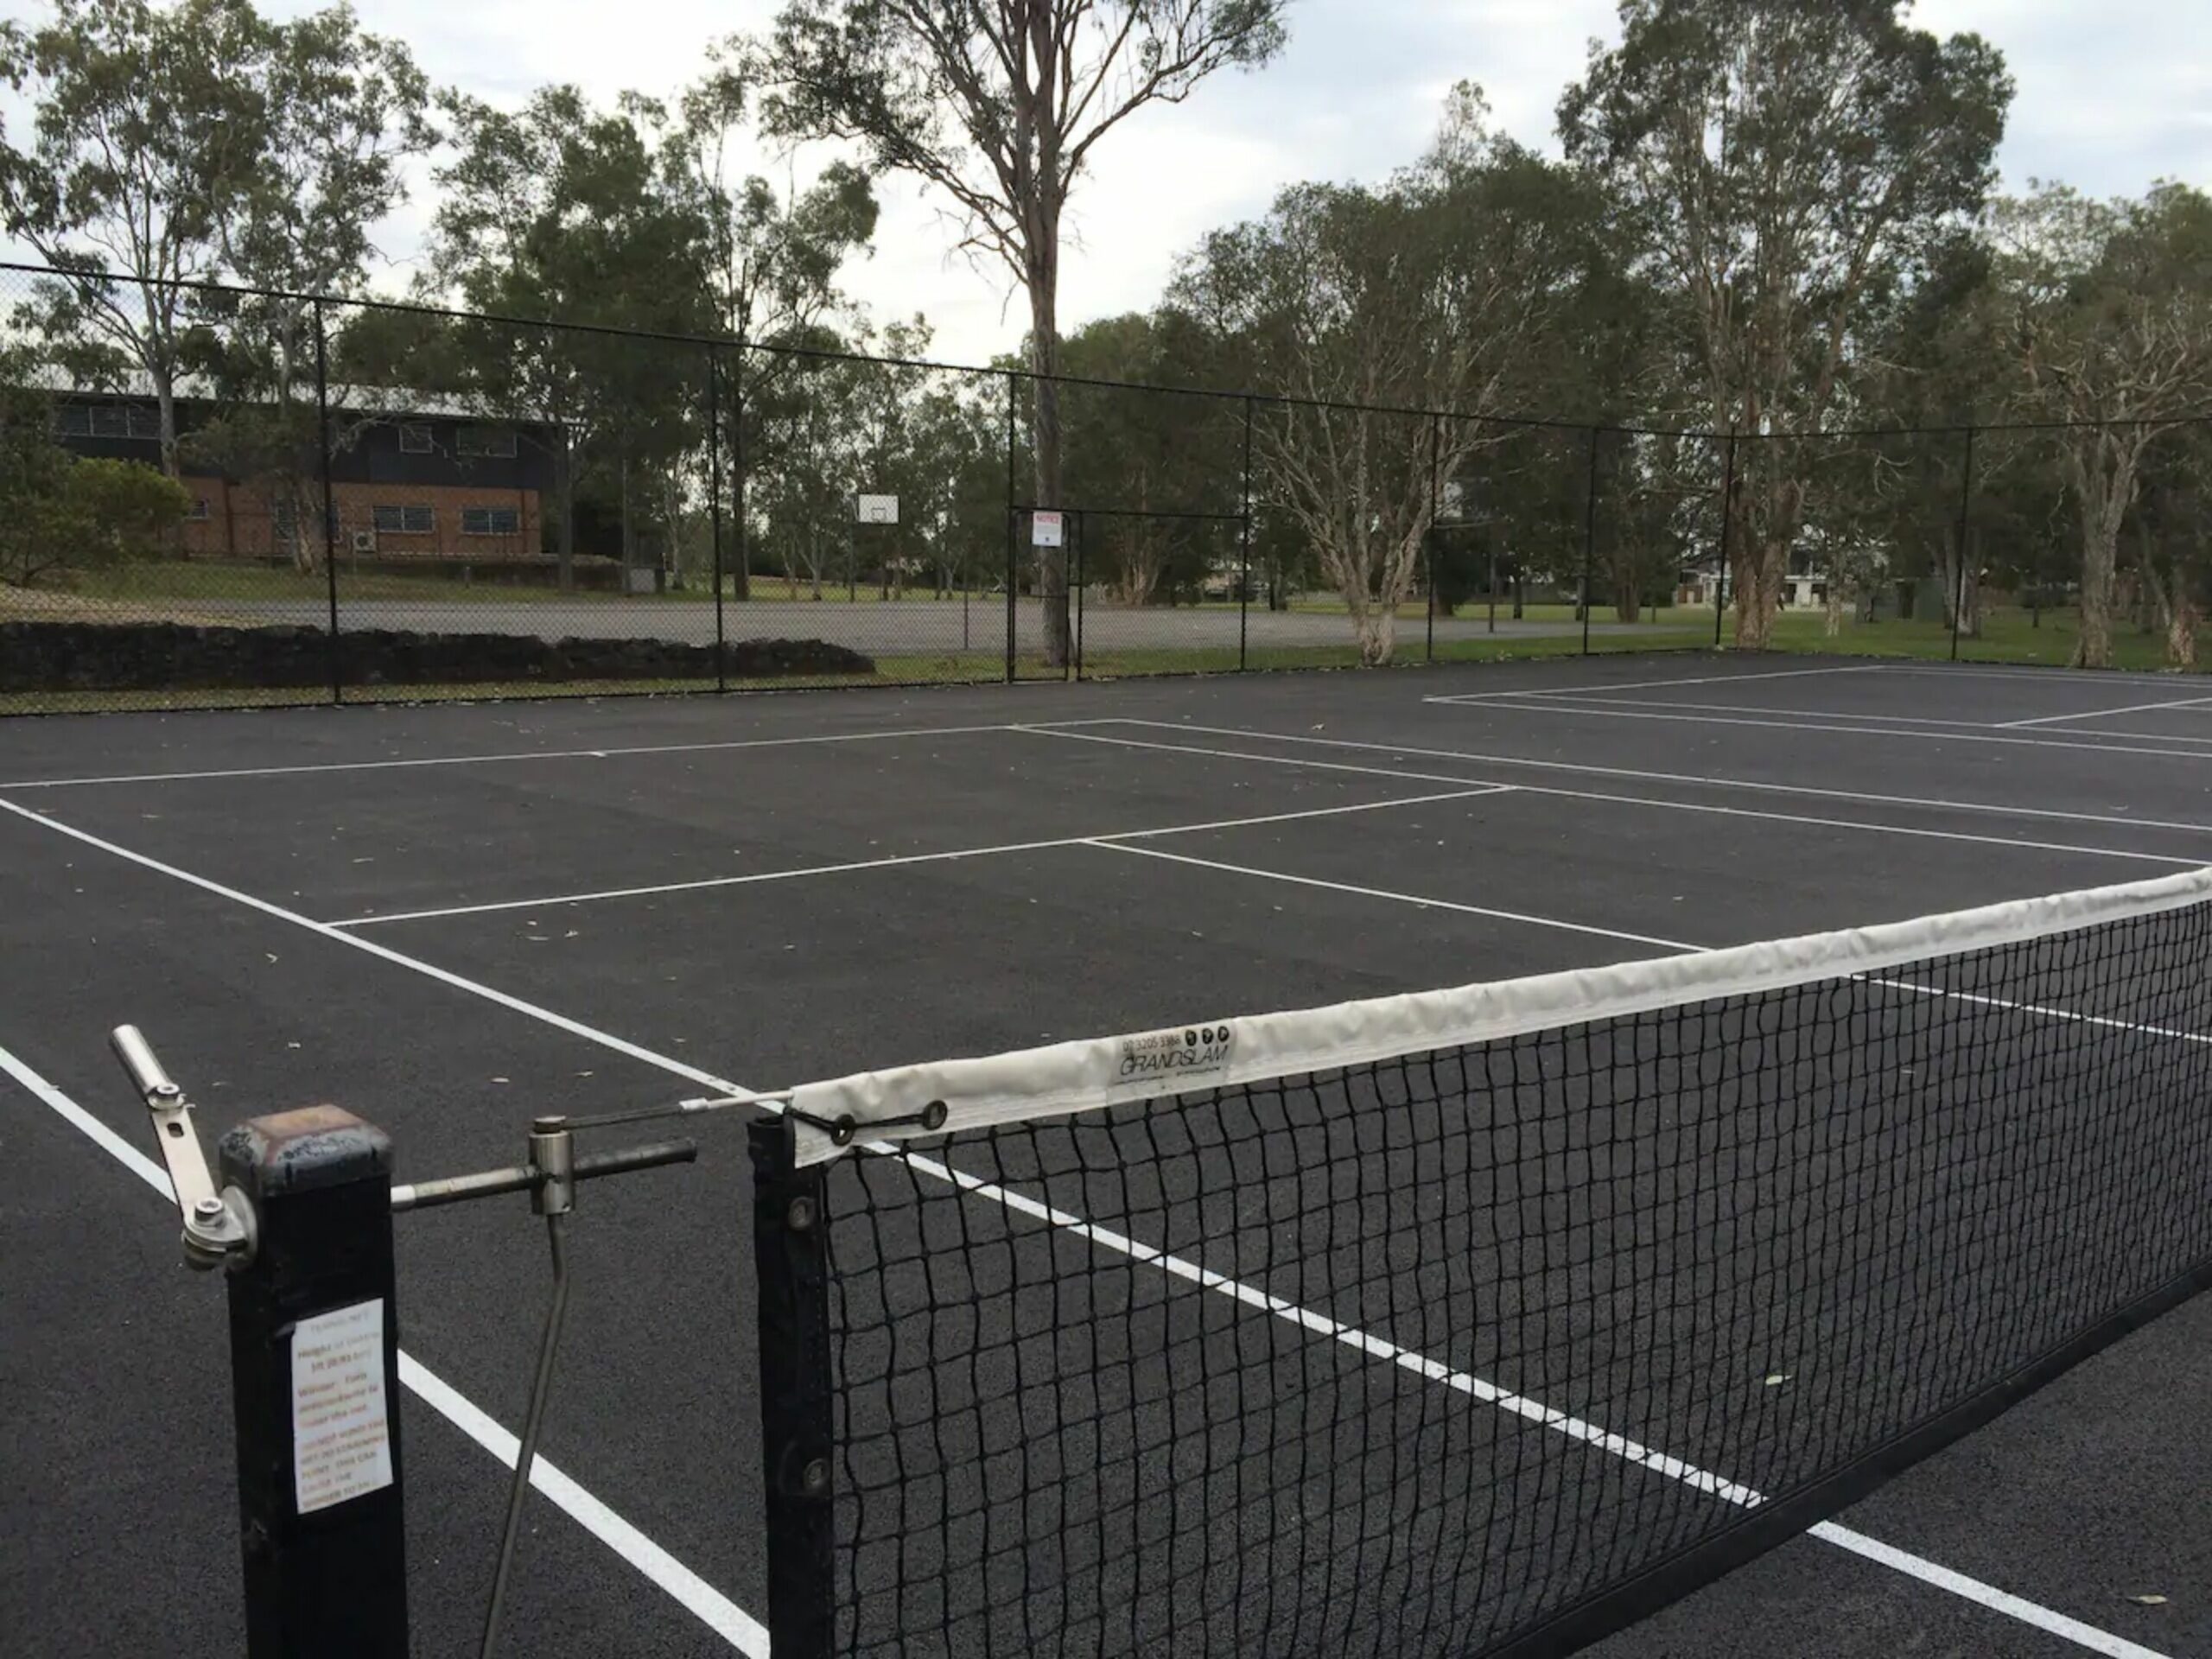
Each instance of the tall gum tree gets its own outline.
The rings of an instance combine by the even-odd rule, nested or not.
[[[1854,327],[1872,287],[1897,278],[1983,204],[2012,89],[1999,52],[1971,33],[1943,38],[1909,27],[1896,0],[1621,0],[1621,43],[1592,50],[1585,77],[1562,97],[1558,120],[1569,156],[1602,175],[1640,224],[1654,279],[1688,297],[1683,351],[1695,366],[1715,428],[1754,436],[1817,429],[1838,400],[1850,366]],[[1731,541],[1739,646],[1767,645],[1806,503],[1805,445],[1758,441],[1739,445]]]
[[[1225,67],[1264,64],[1282,45],[1287,0],[791,0],[777,18],[766,58],[766,124],[774,132],[857,142],[874,168],[913,174],[951,200],[965,219],[965,247],[1002,263],[1028,298],[1034,499],[1047,507],[1062,501],[1058,365],[1058,293],[1065,206],[1100,140],[1147,105],[1183,101],[1205,77]],[[1070,642],[1067,572],[1063,552],[1047,550],[1039,563],[1047,660],[1065,663]]]

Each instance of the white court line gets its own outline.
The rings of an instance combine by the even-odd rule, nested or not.
[[[1513,791],[1518,786],[1503,784],[1475,784],[1469,787],[1446,792],[1232,819],[1090,836],[1077,836],[912,855],[619,889],[604,890],[333,919],[327,926],[350,928],[715,889],[936,862],[945,862],[1084,845],[1094,841],[1165,836],[1385,810]]]
[[[624,747],[510,752],[465,755],[77,777],[0,782],[0,791],[10,791],[410,769],[578,759],[601,759],[861,742],[907,738],[991,733],[1008,729],[1004,722],[929,728],[909,728],[783,737]]]
[[[533,1463],[531,1486],[750,1659],[769,1659],[768,1634],[762,1625],[541,1454]],[[0,1047],[0,1070],[172,1205],[175,1202],[168,1178],[162,1167],[8,1050]],[[512,1471],[518,1457],[518,1437],[411,1355],[402,1350],[397,1357],[400,1382]]]
[[[1913,658],[1885,658],[1880,664],[1893,673],[2013,680],[2042,679],[2077,684],[2152,685],[2172,683],[2178,676],[2169,671],[2087,670],[2027,664],[2007,664],[1992,662],[1963,661],[1954,663]]]
[[[0,812],[6,812],[147,869],[397,965],[543,1023],[721,1093],[741,1095],[749,1091],[722,1078],[431,963],[124,847],[39,812],[0,798]]]
[[[1159,849],[1099,841],[1089,843],[1101,849],[1269,880],[1519,923],[1548,929],[1598,936],[1634,944],[1654,945],[1687,954],[1702,954],[1716,947],[1558,918],[1477,906],[1165,851]],[[2212,1033],[2130,1021],[2060,1007],[2014,1001],[1894,978],[1886,975],[1853,975],[1849,977],[1888,989],[2136,1034],[2196,1044],[2212,1045]]]
[[[1662,938],[1510,911],[1304,876],[1100,839],[1084,843],[1103,849],[1249,876],[1407,904],[1644,944],[1681,952],[1699,952],[1709,948]]]
[[[1496,698],[1529,696],[1578,695],[1583,691],[1596,693],[1640,689],[1660,689],[1687,685],[1753,683],[1778,678],[1870,672],[1892,666],[1884,661],[1771,671],[1761,671],[1710,676],[1599,683],[1560,691],[1541,688],[1454,694],[1448,697],[1430,697],[1423,700],[1478,702]]]
[[[1460,1393],[1529,1423],[1740,1508],[1764,1503],[1765,1495],[1732,1480],[1329,1316],[941,1162],[878,1142],[868,1150],[906,1158],[912,1167],[1106,1249],[1192,1283]],[[2165,1659],[2156,1651],[1835,1523],[1824,1521],[1808,1529],[1808,1535],[2112,1659]]]
[[[2073,1618],[1834,1522],[1825,1521],[1809,1529],[1811,1535],[1934,1586],[2050,1633],[2112,1659],[2162,1659],[2153,1649]]]
[[[1993,744],[2202,760],[2212,760],[2212,753],[2198,751],[2125,746],[2108,742],[2069,742],[2056,739],[2005,736],[1992,729],[1977,733],[1924,731],[1900,726],[1867,726],[1784,718],[1757,720],[1737,715],[1713,715],[1605,706],[1593,700],[1573,701],[1555,694],[1559,700],[1549,702],[1529,700],[1470,702],[1463,697],[1427,698],[1423,702],[1495,709],[1617,719],[1665,721],[1757,728],[1762,729],[1862,734],[1944,742]]]
[[[685,1063],[654,1052],[556,1014],[400,952],[395,951],[231,888],[124,848],[42,814],[0,799],[0,809],[138,865],[208,892],[239,902],[257,912],[348,945],[507,1007],[558,1028],[583,1037],[672,1074],[706,1084],[720,1092],[741,1095],[750,1092],[726,1079],[716,1077]],[[1959,1583],[1974,1586],[1980,1593],[1969,1597],[1984,1605],[2052,1632],[2078,1641],[2082,1639],[2071,1633],[2074,1629],[2088,1630],[2058,1614],[1956,1574]],[[1579,1428],[1589,1427],[1595,1437],[1586,1442],[1616,1455],[1626,1455],[1632,1443],[1543,1408],[1537,1408],[1554,1416],[1561,1426],[1573,1421]],[[957,1179],[963,1185],[977,1191],[988,1185],[942,1166],[935,1166],[916,1158],[916,1166],[926,1168],[943,1178]],[[2097,1650],[2125,1659],[2163,1659],[2162,1656],[2125,1644],[2119,1646],[2099,1646]],[[1362,1336],[1357,1344],[1365,1351],[1373,1351],[1372,1344],[1382,1344],[1383,1339]],[[765,1659],[766,1646],[765,1639],[758,1650],[747,1649],[748,1659]],[[1709,1489],[1718,1493],[1721,1484],[1718,1477],[1705,1476],[1716,1484]],[[2106,1642],[2118,1643],[2120,1639],[2091,1630]],[[1001,1203],[1017,1198],[1021,1195],[1008,1193]],[[868,1149],[880,1150],[882,1143],[873,1143]],[[1685,1463],[1678,1466],[1688,1472],[1692,1468]],[[1483,1388],[1495,1389],[1496,1385],[1484,1383]],[[1671,1465],[1678,1461],[1669,1459],[1664,1460]],[[1506,1392],[1496,1390],[1503,1399]],[[1949,1569],[1936,1569],[1947,1574]],[[1143,849],[1122,849],[1129,852]],[[1035,1200],[1022,1200],[1034,1205]],[[1661,1454],[1645,1453],[1655,1458]]]
[[[1521,697],[1541,697],[1552,702],[1638,709],[1671,709],[1692,711],[1762,715],[1793,721],[1809,720],[1878,721],[1886,726],[1949,728],[1964,732],[1994,732],[2061,721],[2081,721],[2151,709],[2194,707],[2212,698],[2147,704],[2005,721],[1961,720],[1827,709],[1809,709],[1654,698],[1617,699],[1596,691],[1516,693]],[[2063,734],[2120,736],[2149,742],[2212,743],[2212,735],[2131,732],[2096,732],[2074,726]],[[1454,698],[1446,700],[1455,706],[1484,706]]]
[[[2206,861],[2201,859],[2050,842],[1761,810],[1539,785],[1493,785],[1525,794],[1766,820],[1903,836],[1946,840],[2008,848],[2198,868]],[[1307,764],[1294,757],[1274,757],[1203,747],[1158,743],[1092,732],[1033,727],[1020,728],[1034,734],[1077,741],[1292,766]],[[1115,836],[1080,837],[1082,841],[1116,840]]]
[[[1583,706],[1679,709],[1703,713],[1751,714],[1792,721],[1807,720],[1868,721],[1905,727],[1947,728],[1967,732],[1997,731],[2034,721],[1966,721],[1955,719],[1821,709],[1804,709],[1642,697],[1632,699],[1616,698],[1594,689],[1589,691],[1520,693],[1520,696]],[[2045,719],[2082,720],[2110,711],[2099,710]],[[1483,704],[1472,705],[1455,697],[1451,706],[1487,706],[1492,699],[1485,698]],[[2152,741],[2160,741],[2159,734],[2135,734]]]
[[[2183,700],[2147,702],[2097,710],[2078,715],[2057,715],[2002,722],[2007,728],[2031,727],[2091,718],[2169,709],[2186,709],[2201,708],[2212,702],[2212,697],[2200,696]]]
[[[1700,774],[1692,774],[1413,746],[1130,717],[1084,723],[1123,725],[1175,732],[1192,732],[1257,741],[1328,747],[1656,782],[1969,813],[2212,834],[2212,821],[2178,821],[1933,798],[1911,797]],[[1070,722],[1034,724],[1012,728],[1033,732],[1063,732]],[[1250,754],[1254,760],[1281,758]]]

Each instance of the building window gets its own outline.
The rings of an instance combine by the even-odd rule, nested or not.
[[[518,509],[507,507],[462,508],[461,515],[461,531],[465,535],[514,535],[519,533],[519,513]]]
[[[460,456],[511,459],[518,454],[517,436],[512,429],[499,427],[462,426],[457,432],[455,451]]]
[[[188,520],[193,522],[206,522],[210,517],[210,505],[207,498],[204,496],[195,497],[186,516]]]
[[[434,509],[429,505],[380,505],[372,507],[373,528],[380,534],[409,535],[429,535],[434,531]]]
[[[399,449],[405,454],[430,454],[434,449],[432,429],[427,423],[402,423],[399,427]]]
[[[92,437],[156,440],[160,435],[159,414],[156,408],[146,405],[64,404],[55,407],[54,429],[58,437]]]

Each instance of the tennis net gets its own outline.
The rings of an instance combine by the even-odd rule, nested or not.
[[[2212,1279],[2212,870],[1863,930],[874,1073],[800,1089],[753,1128],[771,1631],[778,1654],[1524,1654],[1567,1652],[1666,1604],[1818,1521]]]

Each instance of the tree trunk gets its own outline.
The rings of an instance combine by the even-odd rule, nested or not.
[[[1395,642],[1395,606],[1368,606],[1354,618],[1362,667],[1376,667],[1388,665],[1393,653]]]
[[[1615,607],[1618,618],[1622,623],[1632,625],[1640,621],[1642,607],[1639,585],[1633,576],[1621,578],[1618,584]]]
[[[156,403],[160,460],[164,474],[174,480],[181,477],[174,378],[165,362],[149,365]]]
[[[1062,441],[1058,387],[1052,377],[1058,365],[1057,312],[1058,220],[1056,213],[1039,215],[1046,221],[1032,238],[1027,282],[1031,308],[1031,364],[1037,378],[1033,380],[1033,452],[1035,505],[1051,511],[1061,507]],[[1043,617],[1045,661],[1047,667],[1064,666],[1069,662],[1071,645],[1065,547],[1033,549]]]
[[[2104,488],[2084,492],[2081,505],[2083,530],[2082,562],[2080,588],[2080,626],[2072,665],[2087,668],[2110,667],[2113,595],[2117,550],[2117,524],[2110,523]],[[2099,475],[2096,484],[2106,484]]]
[[[1741,651],[1764,651],[1770,645],[1773,624],[1779,608],[1785,560],[1782,544],[1770,542],[1755,548],[1746,548],[1734,556],[1735,645]]]
[[[2171,573],[2167,632],[2167,651],[2171,665],[2188,671],[2196,667],[2196,636],[2199,617],[2187,573],[2179,559],[2175,560]]]

